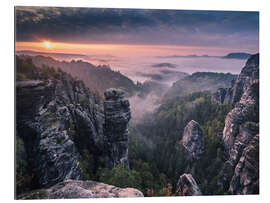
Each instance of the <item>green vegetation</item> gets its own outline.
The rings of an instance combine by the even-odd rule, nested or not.
[[[223,149],[220,134],[223,130],[225,117],[231,108],[227,105],[219,105],[211,103],[211,92],[198,92],[183,96],[177,97],[166,102],[150,117],[155,117],[154,121],[148,121],[146,116],[145,121],[133,128],[130,128],[130,134],[129,156],[130,168],[123,164],[117,166],[111,170],[104,168],[99,170],[96,176],[98,181],[113,185],[120,187],[132,187],[141,190],[145,196],[169,196],[174,195],[176,185],[180,175],[186,172],[191,173],[198,184],[201,190],[204,195],[225,194],[218,186],[218,175],[223,163]],[[184,129],[188,122],[193,119],[199,122],[204,132],[205,151],[201,159],[195,162],[190,162],[187,158],[185,149],[180,144]]]
[[[20,194],[20,193],[29,191],[35,187],[35,177],[28,164],[27,163],[27,157],[25,149],[25,146],[22,139],[18,137],[16,137],[16,194]]]
[[[119,72],[120,71],[115,71],[111,70],[110,66],[106,65],[100,65],[96,66],[90,63],[80,60],[73,60],[70,62],[54,60],[54,59],[50,57],[40,56],[33,56],[32,59],[34,64],[39,68],[43,66],[43,64],[50,67],[57,67],[61,68],[64,72],[68,73],[78,78],[83,81],[88,88],[98,91],[102,96],[105,90],[112,87],[116,88],[120,88],[126,91],[128,96],[132,95],[137,91],[137,87],[132,80],[127,77]]]
[[[171,190],[170,185],[167,186],[166,180],[166,176],[163,174],[158,174],[157,169],[147,163],[140,160],[135,160],[132,164],[132,169],[129,169],[127,165],[123,164],[123,163],[118,165],[111,170],[110,169],[104,168],[99,171],[99,181],[109,184],[124,188],[129,187],[136,188],[143,192],[147,196],[168,196],[168,194],[171,194]],[[157,174],[151,174],[156,170]],[[155,175],[160,175],[156,178]]]
[[[80,150],[81,159],[80,160],[80,166],[82,170],[82,179],[85,180],[97,180],[97,176],[96,161],[97,161],[91,152],[86,148]]]
[[[105,159],[103,152],[93,145],[89,146],[89,137],[80,137],[78,141],[76,134],[76,128],[72,120],[69,121],[69,127],[70,131],[73,136],[80,154],[80,165],[82,169],[82,180],[94,180],[121,187],[132,187],[141,190],[145,196],[169,196],[174,195],[175,188],[180,175],[186,172],[191,173],[198,184],[201,190],[204,195],[225,194],[218,186],[218,174],[224,161],[220,134],[223,130],[225,117],[230,110],[230,106],[226,105],[220,105],[211,103],[211,93],[207,91],[203,92],[196,92],[189,94],[185,94],[208,86],[216,88],[217,86],[210,86],[213,83],[224,80],[224,84],[235,76],[229,74],[205,73],[197,73],[190,76],[189,80],[193,79],[197,81],[188,88],[182,88],[184,91],[163,101],[164,102],[156,111],[153,115],[146,116],[145,119],[134,127],[130,127],[129,160],[129,167],[123,164],[121,164],[110,170],[104,167]],[[200,160],[192,163],[187,158],[185,149],[180,144],[185,126],[190,120],[194,120],[198,122],[202,128],[204,133],[205,152]],[[21,59],[17,56],[16,63],[17,68],[16,77],[17,81],[58,79],[62,77],[65,73],[59,69],[46,66],[38,68],[32,63],[31,59]],[[23,142],[19,137],[16,141],[16,186],[18,194],[24,192],[31,190],[35,179],[29,168]],[[96,90],[93,94],[96,103],[94,108],[98,110],[98,105],[103,99]],[[81,105],[89,105],[87,98],[80,97]],[[73,78],[74,83],[84,83]],[[64,140],[60,139],[56,141],[60,143]],[[107,78],[101,78],[101,82]]]
[[[44,79],[42,80],[51,79],[55,79],[59,78],[62,72],[58,69],[55,69],[55,68],[43,65],[41,68],[37,68],[32,62],[32,60],[31,58],[21,59],[20,57],[16,56],[16,80],[19,81],[33,80],[37,80]]]
[[[181,95],[182,96],[195,92],[204,91],[210,91],[214,92],[219,88],[224,87],[222,88],[230,87],[231,81],[235,79],[236,79],[236,75],[230,74],[231,73],[226,73],[202,72],[197,72],[180,80],[176,81],[167,93],[166,92],[165,99],[166,99]]]
[[[69,127],[70,131],[73,136],[76,134],[75,126],[72,120],[70,118],[69,123]]]
[[[33,64],[32,58],[22,58],[18,56],[16,56],[16,81],[38,80],[40,80],[59,79],[65,76],[67,76],[73,81],[74,85],[78,85],[83,87],[84,89],[90,93],[90,91],[85,89],[87,89],[83,81],[78,79],[78,78],[72,76],[71,74],[64,72],[59,68],[51,66],[45,65],[44,64],[40,67],[37,67],[37,66]],[[96,103],[101,103],[103,97],[102,97],[99,92],[91,89],[91,93],[94,98],[95,102]],[[81,105],[88,105],[89,103],[88,98],[84,98],[81,102]],[[62,81],[65,82],[65,80]]]
[[[102,182],[124,188],[129,187],[133,187],[140,188],[141,182],[142,181],[138,173],[134,170],[129,170],[129,169],[124,163],[120,164],[111,170],[105,168],[100,171],[100,176],[99,180]]]
[[[223,131],[225,117],[231,108],[227,105],[219,105],[211,103],[211,96],[210,92],[198,92],[168,100],[157,110],[153,116],[155,119],[152,123],[146,120],[136,126],[137,132],[131,129],[130,152],[130,161],[131,169],[135,169],[132,163],[141,160],[155,168],[144,169],[153,174],[165,174],[165,181],[163,185],[172,184],[172,191],[174,191],[179,177],[182,173],[187,172],[191,173],[198,184],[203,194],[211,195],[224,193],[217,188],[219,188],[217,184],[218,174],[223,162],[223,150],[219,134]],[[195,120],[200,124],[204,132],[205,147],[205,151],[202,157],[199,161],[192,163],[186,159],[186,152],[180,143],[183,133],[185,127],[190,120]],[[145,186],[155,191],[154,182],[151,183]],[[136,133],[144,136],[144,140],[139,137]],[[157,175],[155,175],[154,180],[156,180]]]

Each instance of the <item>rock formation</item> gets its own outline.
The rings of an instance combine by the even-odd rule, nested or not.
[[[66,108],[62,105],[56,105],[57,100],[54,95],[55,85],[52,81],[47,82],[37,81],[26,81],[24,82],[18,82],[16,87],[17,89],[17,131],[19,135],[23,140],[25,144],[28,157],[28,161],[39,180],[39,184],[42,186],[50,186],[66,179],[80,179],[81,171],[78,160],[79,156],[67,127],[69,122],[68,118],[70,115]]]
[[[253,137],[253,138],[248,145],[244,150],[240,159],[235,168],[235,171],[233,176],[231,180],[229,191],[233,194],[259,194],[259,140],[259,136],[257,133],[257,135]]]
[[[176,189],[176,195],[183,196],[191,196],[202,195],[200,190],[196,182],[192,176],[191,174],[182,174],[179,178]]]
[[[246,90],[248,89],[251,84],[259,80],[259,54],[254,54],[256,55],[252,55],[247,61],[244,68],[241,71],[237,78],[232,87],[232,92],[230,102],[233,106],[241,99],[241,97]]]
[[[128,135],[127,124],[130,119],[129,102],[124,97],[124,93],[119,90],[109,90],[105,92],[104,113],[102,104],[97,102],[96,99],[89,89],[85,87],[84,83],[73,78],[69,75],[61,71],[58,75],[56,79],[46,79],[16,82],[16,127],[17,135],[23,140],[26,150],[28,159],[28,163],[37,177],[40,187],[48,187],[68,179],[81,179],[80,153],[84,149],[93,156],[94,160],[95,168],[107,166],[112,167],[122,162],[128,163]],[[104,157],[108,159],[104,162]]]
[[[124,92],[121,90],[112,88],[107,90],[104,94],[105,98],[104,105],[105,123],[104,128],[104,136],[107,152],[109,159],[108,167],[112,168],[120,163],[124,163],[128,164],[128,140],[129,132],[127,126],[129,121],[131,117],[129,102],[124,96]]]
[[[132,188],[120,188],[110,185],[98,182],[92,181],[69,180],[65,180],[64,182],[61,182],[47,189],[38,190],[21,196],[20,195],[19,199],[61,199],[84,198],[98,198],[127,197],[143,197],[143,194],[139,190]]]
[[[187,125],[184,130],[184,132],[181,143],[189,153],[189,159],[194,160],[199,160],[204,151],[204,145],[203,132],[200,126],[196,121],[192,120],[187,124]]]
[[[232,80],[230,88],[219,88],[215,94],[213,94],[212,101],[214,102],[221,103],[219,104],[226,103],[235,106],[236,103],[240,101],[241,97],[246,90],[248,89],[251,84],[259,80],[259,54],[255,54],[250,57],[247,61],[244,68],[242,70],[238,76],[236,80]]]
[[[250,86],[245,92],[242,96],[241,100],[238,102],[232,110],[226,117],[225,122],[225,126],[223,132],[223,140],[226,150],[230,153],[239,134],[240,130],[240,126],[246,123],[247,122],[251,122],[258,123],[259,121],[259,85],[258,81],[250,85]]]
[[[225,190],[229,190],[234,194],[254,194],[254,192],[258,191],[259,177],[258,156],[259,156],[257,148],[258,148],[259,132],[259,82],[258,78],[259,72],[259,55],[257,54],[250,57],[248,61],[238,77],[231,91],[232,92],[231,103],[234,107],[226,116],[222,139],[227,155],[227,160],[224,165],[221,175],[221,181]],[[255,164],[250,167],[249,163]]]

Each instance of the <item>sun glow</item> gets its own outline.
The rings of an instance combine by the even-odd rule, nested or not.
[[[117,44],[112,44],[76,43],[72,43],[46,41],[45,40],[38,42],[16,42],[16,50],[30,50],[44,52],[42,51],[51,52],[67,53],[80,54],[87,54],[91,55],[100,54],[105,54],[103,53],[110,54],[116,56],[125,56],[129,57],[140,56],[152,56],[173,55],[177,54],[182,55],[194,54],[201,55],[206,53],[210,55],[215,55],[219,52],[219,48],[215,47],[191,46],[164,45],[139,45]],[[222,50],[225,54],[224,49],[223,47]],[[231,49],[226,52],[233,50]]]
[[[43,44],[46,49],[50,49],[52,46],[51,42],[47,41],[44,41]]]

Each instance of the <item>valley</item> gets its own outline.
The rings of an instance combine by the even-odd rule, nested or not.
[[[17,198],[53,198],[70,197],[64,192],[66,187],[75,188],[79,185],[85,185],[90,191],[102,183],[122,188],[136,188],[128,195],[143,196],[221,195],[226,194],[259,194],[259,158],[259,54],[250,56],[245,65],[238,74],[210,72],[195,72],[191,74],[174,70],[175,66],[164,63],[155,64],[152,68],[168,68],[162,73],[174,75],[164,79],[151,76],[147,81],[137,83],[120,72],[112,70],[108,65],[95,65],[82,60],[60,61],[50,56],[42,56],[16,55],[16,160]],[[64,184],[62,192],[50,192],[58,184]],[[83,194],[75,197],[92,197],[90,192]],[[42,196],[31,191],[43,191]],[[74,182],[65,182],[72,178]],[[116,194],[107,194],[108,197]]]

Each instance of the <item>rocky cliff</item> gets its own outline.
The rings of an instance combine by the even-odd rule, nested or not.
[[[179,178],[176,189],[176,195],[183,196],[193,196],[202,195],[202,194],[196,182],[192,176],[191,174],[182,174]]]
[[[204,147],[203,132],[200,126],[196,121],[192,120],[187,124],[187,125],[184,130],[184,131],[181,143],[185,148],[188,151],[189,155],[188,159],[193,160],[199,160],[204,151]]]
[[[235,168],[234,174],[231,180],[229,191],[233,194],[259,194],[259,136],[257,133],[256,137],[255,135],[244,150],[240,159]]]
[[[66,180],[63,182],[61,182],[49,188],[35,191],[20,196],[19,199],[63,199],[86,198],[98,198],[127,197],[143,197],[143,194],[139,190],[132,188],[121,188],[99,182],[91,181],[70,180]]]
[[[251,56],[232,87],[229,91],[232,93],[229,101],[234,107],[226,117],[225,122],[222,139],[227,155],[227,160],[224,165],[221,175],[222,183],[225,190],[229,190],[234,194],[251,194],[258,193],[259,189],[259,159],[258,161],[259,153],[258,147],[259,137],[259,63],[259,55],[257,54]]]
[[[17,135],[23,140],[27,155],[27,162],[37,177],[38,181],[40,187],[49,187],[63,181],[70,179],[81,179],[82,175],[81,157],[83,152],[87,152],[94,159],[93,164],[96,169],[101,166],[105,166],[112,167],[122,162],[128,163],[128,136],[127,125],[131,116],[129,108],[129,102],[124,97],[124,92],[118,90],[112,89],[105,92],[106,99],[103,104],[97,101],[96,96],[86,87],[82,81],[76,80],[69,75],[61,71],[54,71],[54,77],[44,79],[39,75],[39,81],[35,76],[33,80],[21,81],[16,83],[16,127]]]
[[[66,106],[62,104],[57,104],[58,100],[54,93],[59,90],[52,81],[45,82],[41,81],[27,81],[23,82],[18,82],[16,86],[17,92],[17,109],[16,113],[17,117],[17,134],[23,139],[28,157],[28,161],[38,178],[39,184],[42,186],[50,186],[65,179],[79,179],[81,174],[81,169],[78,161],[79,155],[68,127],[70,114]],[[63,97],[68,100],[68,95],[64,94]]]
[[[227,103],[233,106],[240,100],[244,92],[248,89],[250,85],[258,80],[259,80],[259,54],[255,54],[250,56],[245,65],[236,79],[231,81],[231,87],[229,88],[219,88],[213,96],[212,100],[216,102],[221,104],[223,103]]]

